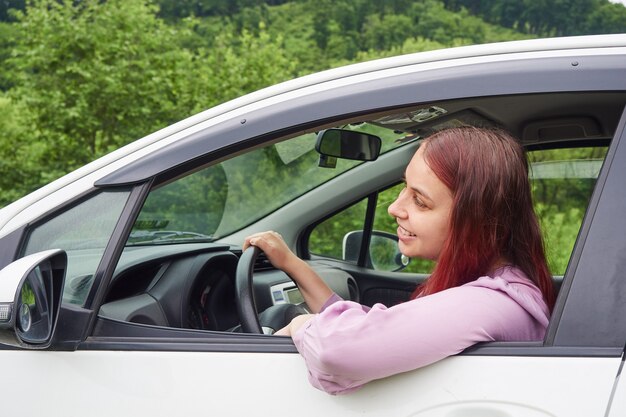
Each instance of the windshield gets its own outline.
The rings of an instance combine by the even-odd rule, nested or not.
[[[361,161],[338,160],[335,168],[320,167],[320,154],[315,151],[316,133],[308,133],[285,141],[254,150],[209,167],[151,191],[129,237],[127,245],[149,245],[205,241],[210,242],[242,229],[323,183],[358,165]],[[386,127],[381,123],[372,122],[344,126],[340,128],[375,134],[382,139],[382,153],[416,138]]]

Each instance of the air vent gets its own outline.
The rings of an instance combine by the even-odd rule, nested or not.
[[[275,269],[266,256],[262,251],[257,257],[255,261],[254,267],[254,271],[261,271],[266,270]],[[242,252],[238,250],[232,252],[239,258],[241,258],[242,254]]]
[[[261,271],[266,270],[275,269],[268,259],[267,260],[267,256],[263,253],[259,254],[255,261],[254,270],[255,271]]]

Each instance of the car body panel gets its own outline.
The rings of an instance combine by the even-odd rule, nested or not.
[[[607,409],[607,417],[615,417],[622,416],[626,415],[626,383],[622,374],[624,364],[624,360],[622,360],[622,364],[619,372],[617,381],[613,391],[609,407]]]
[[[63,352],[29,352],[11,351],[3,353],[6,372],[16,376],[10,380],[3,379],[0,388],[7,398],[19,398],[24,388],[30,386],[34,377],[38,386],[48,388],[38,390],[38,400],[29,402],[6,402],[3,408],[8,414],[78,416],[87,412],[90,416],[135,415],[167,416],[203,413],[224,416],[256,415],[269,417],[284,414],[306,416],[326,415],[399,417],[410,416],[430,417],[454,415],[551,416],[604,416],[621,358],[544,358],[452,357],[431,366],[371,383],[359,391],[347,396],[331,396],[312,388],[306,380],[306,369],[298,354],[259,354],[91,351]],[[50,412],[50,404],[55,404],[54,412]],[[212,382],[217,375],[220,383]],[[120,378],[121,372],[128,377]]]

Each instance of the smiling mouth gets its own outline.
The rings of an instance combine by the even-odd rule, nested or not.
[[[415,237],[416,235],[403,228],[402,226],[398,226],[398,234],[405,237]]]

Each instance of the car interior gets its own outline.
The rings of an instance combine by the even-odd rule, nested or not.
[[[535,160],[529,155],[538,212],[544,231],[556,288],[560,287],[594,184],[626,103],[626,93],[621,92],[555,93],[468,98],[434,103],[418,103],[409,108],[377,110],[371,114],[338,118],[298,135],[271,138],[266,149],[302,139],[303,135],[331,128],[353,132],[362,132],[381,137],[383,152],[373,161],[347,161],[345,166],[333,171],[331,157],[315,154],[319,172],[333,172],[312,187],[283,200],[279,205],[228,228],[218,225],[212,231],[175,229],[171,224],[153,222],[148,227],[145,218],[140,215],[115,270],[112,283],[99,313],[100,319],[136,324],[138,329],[145,325],[195,331],[241,332],[241,321],[237,303],[236,274],[242,253],[241,246],[246,235],[263,230],[278,230],[297,254],[308,261],[340,297],[370,305],[377,303],[392,305],[406,300],[416,284],[426,279],[431,266],[412,259],[409,265],[397,255],[387,266],[374,260],[367,247],[374,232],[381,231],[381,240],[394,243],[394,229],[380,229],[394,221],[386,218],[386,207],[393,199],[407,163],[422,139],[446,127],[468,125],[504,128],[520,139],[529,154],[537,153]],[[285,273],[274,268],[261,254],[254,260],[252,293],[261,326],[276,330],[307,308],[296,286]],[[67,277],[66,292],[78,297],[88,286],[90,276]],[[352,222],[342,227],[342,218],[360,219],[360,234],[347,237],[354,230]],[[251,168],[247,175],[262,176],[264,172]],[[556,185],[541,185],[555,180],[563,192],[557,192]],[[174,190],[178,181],[168,183],[168,190]],[[542,156],[551,151],[551,159]]]

